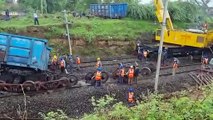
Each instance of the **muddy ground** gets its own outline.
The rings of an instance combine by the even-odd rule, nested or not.
[[[93,107],[90,100],[92,96],[99,98],[107,94],[115,94],[115,99],[116,97],[117,101],[121,101],[126,102],[125,98],[127,90],[129,86],[128,85],[106,84],[105,84],[102,89],[97,89],[91,86],[87,86],[79,88],[63,89],[48,93],[35,95],[36,96],[27,96],[27,104],[28,118],[40,118],[39,112],[44,113],[46,113],[50,111],[57,111],[55,110],[60,109],[62,110],[71,117],[76,118],[76,117],[80,117],[86,113],[92,113],[93,111]],[[159,87],[159,92],[162,93],[168,93],[181,90],[184,90],[196,85],[194,81],[186,74],[180,74],[175,77],[162,77],[160,78]],[[13,117],[17,118],[17,111],[20,105],[23,111],[24,104],[23,106],[23,96],[20,96],[16,97],[0,98],[0,116],[2,117],[6,115],[6,116]],[[145,94],[147,93],[147,90],[152,91],[153,91],[154,84],[154,80],[152,79],[146,80],[140,79],[140,81],[138,85],[135,84],[134,86],[136,90],[137,96],[141,95],[142,93]]]

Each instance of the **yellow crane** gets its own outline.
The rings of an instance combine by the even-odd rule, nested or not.
[[[164,43],[176,45],[181,46],[186,46],[200,48],[210,48],[213,44],[213,32],[207,32],[207,33],[201,30],[191,29],[189,29],[185,31],[178,30],[174,29],[172,21],[168,12],[167,10],[166,23],[166,28],[164,32]],[[163,21],[163,12],[164,6],[162,0],[154,0],[156,9],[156,15],[159,22],[162,23]],[[155,37],[156,42],[157,41],[160,41],[160,36],[161,30],[157,30]]]

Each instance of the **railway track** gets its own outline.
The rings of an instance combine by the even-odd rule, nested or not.
[[[198,70],[200,65],[201,64],[195,63],[193,64],[187,64],[180,66],[179,67],[179,72],[178,70],[176,74],[186,73]],[[128,63],[135,62],[136,59],[132,58],[126,59],[128,60],[121,58],[119,58],[123,60],[121,60],[118,62],[118,60],[114,59],[109,61],[105,60],[104,64],[105,66],[109,65],[107,66],[112,66],[117,64],[121,62],[120,61],[122,61],[124,63]],[[163,76],[167,76],[172,75],[171,70],[172,67],[162,67],[161,70],[160,74],[161,78]],[[91,86],[87,84],[82,84],[84,85],[76,85],[71,87],[73,88],[77,88],[87,86]],[[150,79],[155,77],[153,77],[154,73],[153,71],[153,74],[151,76],[145,77],[142,76],[143,79]],[[10,95],[6,94],[9,96],[13,95],[11,96],[21,95],[18,93],[16,94],[8,94]],[[115,83],[115,80],[111,81],[106,82],[108,83],[113,83],[111,84]],[[81,77],[86,75],[82,74],[77,77]],[[0,95],[0,98],[3,98],[4,96],[5,95]],[[58,84],[62,86],[64,85],[60,84]],[[44,89],[47,91],[48,91],[48,89]],[[87,68],[89,67],[85,67],[85,69]],[[39,92],[37,93],[41,93],[43,92]],[[85,63],[88,64],[88,62]],[[138,60],[137,62],[139,62]],[[85,66],[87,66],[86,64]]]

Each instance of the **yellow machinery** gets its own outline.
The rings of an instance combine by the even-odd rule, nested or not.
[[[170,44],[174,44],[180,46],[185,46],[201,48],[210,48],[208,47],[212,46],[213,40],[213,32],[210,32],[206,33],[201,30],[198,30],[190,29],[186,31],[175,30],[173,27],[173,23],[172,22],[169,14],[167,10],[166,23],[166,29],[164,32],[164,43]],[[162,0],[154,0],[156,9],[156,14],[159,22],[162,23],[163,21],[163,12],[164,6],[162,2]],[[157,30],[156,37],[155,35],[155,40],[160,41],[160,30]]]

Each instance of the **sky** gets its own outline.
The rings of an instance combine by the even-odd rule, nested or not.
[[[141,3],[146,4],[151,2],[153,0],[141,0]],[[213,7],[213,0],[211,0],[211,1],[208,5],[211,7]],[[172,1],[178,1],[176,0],[169,0]],[[198,0],[198,1],[199,1],[200,0]]]

